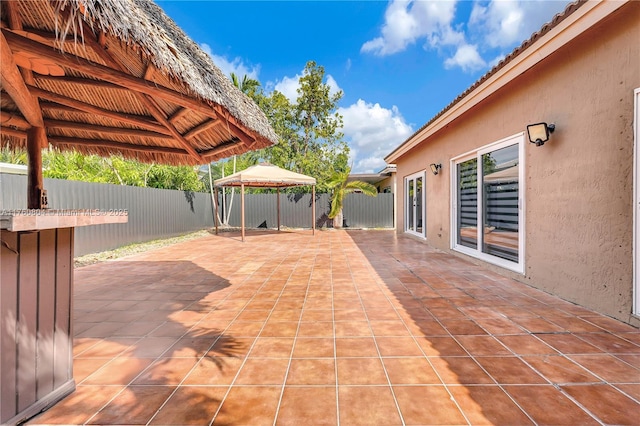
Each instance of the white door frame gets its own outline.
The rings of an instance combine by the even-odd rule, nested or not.
[[[423,238],[426,238],[426,170],[418,172],[404,177],[404,201],[403,199],[404,207],[404,232]],[[414,185],[418,178],[422,178],[422,193],[421,208],[422,232],[418,232],[415,230],[417,227],[417,223],[415,223],[413,229],[408,228],[409,220],[409,210],[413,208],[415,203],[411,203],[412,205],[408,202],[409,186],[409,181],[414,181]],[[413,211],[414,215],[414,223],[416,218],[416,211]],[[415,193],[415,185],[414,187],[414,195]]]
[[[633,118],[634,140],[634,151],[633,194],[634,201],[633,216],[633,225],[634,226],[633,239],[633,314],[640,317],[640,222],[640,161],[640,87],[634,90],[634,114]]]

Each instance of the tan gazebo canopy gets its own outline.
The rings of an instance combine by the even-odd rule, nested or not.
[[[0,110],[0,145],[27,149],[30,155],[30,182],[29,208],[38,208],[37,198],[42,189],[40,149],[50,146],[60,149],[103,155],[117,154],[142,161],[170,164],[203,164],[225,157],[269,146],[277,141],[277,137],[260,108],[232,84],[213,63],[210,57],[194,42],[152,1],[116,0],[14,0],[0,2],[1,31],[0,38],[1,87]]]
[[[214,181],[215,188],[216,226],[216,234],[218,229],[217,216],[217,187],[241,187],[241,231],[242,241],[244,241],[245,235],[245,214],[244,191],[244,187],[265,187],[277,189],[277,227],[280,231],[280,188],[309,185],[312,185],[312,230],[315,234],[315,191],[316,179],[312,177],[286,170],[268,163],[261,163],[228,176]]]

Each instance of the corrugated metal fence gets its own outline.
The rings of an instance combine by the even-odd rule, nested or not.
[[[77,228],[75,234],[75,256],[112,249],[128,244],[175,236],[189,232],[214,227],[210,194],[200,193],[50,179],[45,179],[45,186],[48,195],[49,207],[53,209],[126,209],[129,213],[128,224],[116,224],[82,227]],[[358,194],[350,194],[345,201],[344,208],[345,226],[353,228],[393,228],[393,194],[383,193],[374,198]],[[275,192],[271,194],[246,194],[245,220],[247,228],[265,227],[274,229],[277,225],[277,196]],[[311,195],[281,193],[281,226],[295,228],[311,228]],[[21,209],[26,207],[26,175],[0,174],[0,210]],[[316,199],[316,223],[317,227],[332,226],[332,221],[327,219],[329,208],[329,194],[317,194]],[[231,209],[230,226],[240,227],[240,194],[236,191]],[[227,206],[231,197],[227,194]]]

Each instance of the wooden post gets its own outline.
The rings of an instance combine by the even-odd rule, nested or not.
[[[245,188],[244,184],[241,184],[241,238],[244,243],[245,239],[245,198],[244,194],[245,192],[244,188]]]
[[[279,232],[280,230],[280,188],[277,188],[277,228]]]
[[[313,185],[312,188],[312,234],[315,235],[316,222],[315,221],[315,185]]]
[[[44,127],[33,127],[28,130],[27,135],[28,169],[27,209],[42,209],[42,196],[44,188],[42,170],[42,147],[47,145],[46,131]]]
[[[216,186],[214,189],[214,218],[215,230],[215,234],[218,235],[218,189]]]

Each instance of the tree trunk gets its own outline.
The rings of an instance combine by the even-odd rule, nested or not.
[[[343,227],[343,214],[342,210],[334,217],[333,222],[333,228],[339,229]]]

